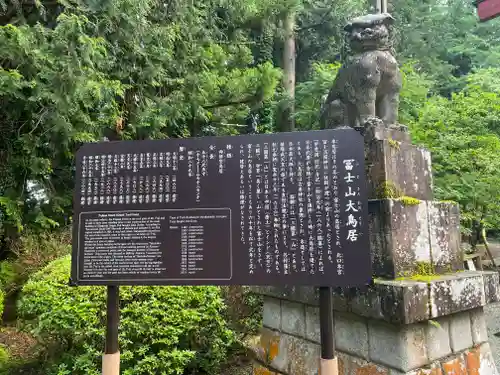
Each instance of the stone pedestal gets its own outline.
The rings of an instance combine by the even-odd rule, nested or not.
[[[375,127],[366,130],[365,136],[369,198],[369,231],[373,268],[374,283],[365,291],[344,290],[334,291],[335,329],[336,346],[339,362],[339,375],[398,375],[402,374],[423,375],[496,375],[497,372],[488,343],[483,308],[488,303],[500,301],[500,286],[498,272],[464,272],[460,248],[459,207],[456,203],[433,201],[431,159],[428,151],[411,144],[409,134],[397,130]],[[262,334],[248,342],[254,358],[254,374],[318,375],[320,354],[318,290],[311,287],[257,287],[255,291],[265,296]]]
[[[398,198],[404,196],[415,198],[421,200],[432,200],[432,178],[431,159],[429,151],[411,144],[409,134],[394,130],[389,130],[382,127],[374,127],[367,130],[365,135],[366,149],[366,167],[369,199],[390,198]]]
[[[483,308],[487,303],[500,301],[499,277],[497,272],[472,272],[464,271],[451,276],[436,276],[428,281],[405,280],[401,281],[377,280],[366,292],[334,294],[336,348],[339,359],[339,375],[362,374],[400,374],[493,375],[497,372],[488,343]],[[263,328],[260,336],[248,342],[254,354],[254,374],[318,375],[320,354],[319,301],[317,289],[309,287],[260,287],[255,290],[264,295]]]
[[[459,209],[455,203],[442,203],[430,201],[422,201],[408,197],[394,199],[382,199],[369,201],[369,220],[370,242],[373,265],[373,276],[388,278],[407,277],[417,274],[433,272],[439,273],[463,270],[463,265],[460,247]]]

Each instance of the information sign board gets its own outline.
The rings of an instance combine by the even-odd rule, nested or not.
[[[370,282],[371,268],[367,228],[367,201],[365,188],[364,149],[363,136],[353,129],[331,130],[255,135],[158,140],[92,143],[82,146],[76,156],[76,181],[74,203],[72,282],[77,285],[273,285],[360,286]]]
[[[483,22],[488,21],[499,16],[500,16],[500,0],[477,0],[475,3],[480,21]]]

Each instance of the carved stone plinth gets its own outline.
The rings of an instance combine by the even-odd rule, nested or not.
[[[431,264],[431,258],[428,216],[426,201],[410,205],[400,200],[388,199],[374,200],[369,202],[369,221],[370,243],[374,276],[393,278],[414,274],[418,272],[418,263]]]
[[[407,143],[411,143],[411,136],[409,132],[399,130],[393,127],[390,128],[383,125],[379,125],[377,126],[370,126],[366,129],[364,133],[365,137],[365,142],[369,143],[374,140],[384,140],[391,139],[395,141]]]
[[[460,247],[460,213],[458,204],[449,202],[443,202],[427,201],[428,211],[428,218],[430,229],[430,243],[432,263],[434,267],[434,271],[439,274],[463,269],[463,262],[462,253]]]
[[[379,277],[397,278],[427,272],[449,272],[463,269],[463,264],[461,258],[459,236],[460,236],[458,207],[452,203],[438,203],[430,201],[419,201],[414,199],[405,198],[401,199],[386,199],[369,201],[369,221],[370,243],[373,266],[373,276]]]
[[[409,143],[409,135],[406,133],[381,127],[375,127],[367,130],[365,135],[366,145],[366,165],[369,199],[377,199],[381,198],[407,196],[423,200],[432,200],[432,178],[431,159],[429,151]]]

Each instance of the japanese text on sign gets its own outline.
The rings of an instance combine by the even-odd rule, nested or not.
[[[154,141],[99,143],[86,145],[78,154],[72,279],[78,284],[235,284],[258,285],[282,284],[340,286],[359,285],[370,280],[370,261],[366,224],[367,206],[364,175],[364,144],[362,136],[352,129],[335,130],[243,136]]]

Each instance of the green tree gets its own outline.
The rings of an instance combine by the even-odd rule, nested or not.
[[[403,0],[391,2],[390,11],[396,19],[397,39],[397,49],[401,60],[418,60],[419,68],[435,80],[434,91],[447,96],[462,89],[466,83],[463,77],[477,69],[495,66],[500,56],[500,46],[497,41],[500,36],[500,20],[493,20],[487,23],[479,23],[476,10],[472,3],[467,0],[449,0],[445,1],[431,0]]]
[[[432,151],[436,195],[441,199],[457,201],[461,207],[463,228],[466,232],[479,231],[483,228],[498,228],[500,224],[500,162],[500,93],[483,91],[477,84],[471,83],[461,92],[448,99],[437,96],[430,99],[422,109],[419,118],[412,125],[412,133],[415,142],[425,145]],[[485,76],[486,72],[478,72],[479,76]]]
[[[79,144],[103,139],[142,139],[202,135],[207,127],[220,134],[231,134],[237,131],[226,124],[242,123],[251,109],[258,109],[267,98],[273,96],[281,73],[268,62],[259,63],[254,60],[251,49],[251,23],[263,12],[258,2],[238,1],[202,1],[106,0],[65,2],[56,7],[40,4],[28,7],[16,1],[7,5],[0,29],[0,46],[3,52],[0,68],[0,99],[4,112],[1,122],[2,138],[0,142],[0,204],[3,216],[3,228],[9,235],[26,225],[44,228],[68,222],[71,214],[71,197],[73,185],[73,155]],[[42,199],[33,192],[35,186],[42,189]]]

